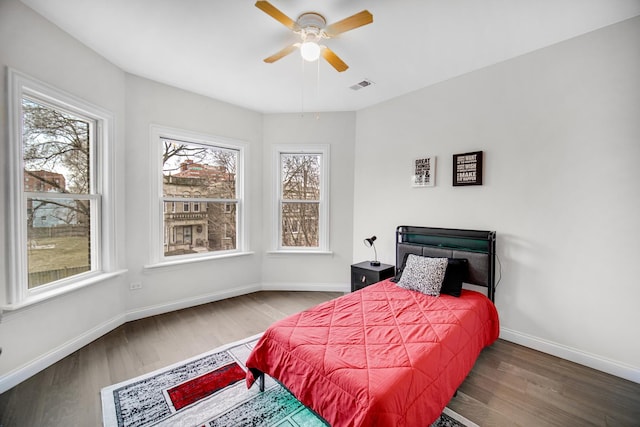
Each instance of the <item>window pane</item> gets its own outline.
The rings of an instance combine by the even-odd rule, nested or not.
[[[294,203],[286,202],[282,204],[282,241],[281,243],[283,247],[318,247],[319,243],[318,237],[319,219],[319,203]]]
[[[163,174],[163,196],[168,197],[181,196],[226,199],[236,199],[236,177],[238,157],[238,151],[189,143],[173,140],[161,139],[163,146],[162,162]]]
[[[86,200],[30,198],[27,201],[27,239],[28,288],[32,288],[92,270],[91,261],[90,212],[90,201]]]
[[[320,200],[320,163],[321,155],[317,154],[313,155],[295,154],[281,154],[282,199],[287,200]]]
[[[235,250],[237,238],[236,230],[237,216],[236,202],[216,202],[198,203],[199,211],[185,211],[184,207],[188,205],[187,203],[174,204],[173,202],[164,202],[164,256],[172,256],[217,251]]]
[[[43,105],[28,99],[22,99],[23,119],[23,142],[24,182],[25,192],[64,192],[80,194],[90,194],[90,123],[63,111]]]

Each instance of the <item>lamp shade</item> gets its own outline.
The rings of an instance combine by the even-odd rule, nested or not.
[[[370,265],[373,266],[380,266],[380,262],[377,259],[377,251],[374,243],[377,238],[375,235],[371,237],[364,239],[364,245],[368,247],[372,247],[374,251],[374,257],[375,257],[373,261],[370,261]]]

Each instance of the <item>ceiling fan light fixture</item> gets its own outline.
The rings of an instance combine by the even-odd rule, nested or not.
[[[319,59],[321,47],[315,42],[313,41],[306,41],[300,45],[300,52],[303,59],[309,62],[313,62]]]
[[[302,14],[294,21],[267,0],[257,0],[255,6],[301,37],[301,43],[295,43],[288,46],[263,60],[267,63],[272,63],[292,53],[295,49],[299,49],[304,60],[310,62],[317,61],[321,55],[337,72],[343,72],[350,67],[327,46],[318,44],[323,40],[333,38],[343,33],[373,23],[373,16],[369,11],[364,10],[327,26],[325,16],[315,12],[306,12]]]

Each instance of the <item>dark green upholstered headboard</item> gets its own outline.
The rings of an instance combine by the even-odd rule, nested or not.
[[[466,282],[480,286],[487,287],[487,296],[494,302],[495,288],[496,235],[495,231],[488,231],[453,229],[412,226],[399,226],[396,230],[396,269],[400,268],[406,253],[410,253],[425,256],[456,258],[465,258],[469,260],[469,276]]]

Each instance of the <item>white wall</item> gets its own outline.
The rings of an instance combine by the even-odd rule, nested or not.
[[[635,330],[640,321],[640,292],[635,265],[640,256],[640,169],[637,162],[640,157],[640,19],[639,17],[357,112],[353,241],[373,233],[379,236],[378,254],[382,261],[394,264],[394,229],[398,224],[497,230],[499,259],[502,265],[502,279],[497,290],[497,303],[505,338],[640,381],[640,341]],[[485,157],[484,186],[452,188],[452,154],[483,150]],[[437,155],[436,188],[410,188],[411,162],[414,157]],[[370,250],[355,244],[354,261],[370,258]]]
[[[264,143],[263,158],[264,180],[262,185],[264,212],[263,230],[262,234],[265,252],[273,249],[273,238],[272,221],[274,212],[273,205],[273,168],[272,151],[274,145],[289,144],[330,144],[330,249],[333,254],[284,254],[266,253],[263,264],[262,280],[266,289],[273,289],[349,291],[350,267],[352,255],[353,187],[354,146],[355,136],[355,113],[351,112],[344,113],[296,114],[272,114],[264,116]]]
[[[124,155],[125,77],[123,72],[16,0],[2,0],[0,4],[0,123],[0,157],[2,161],[2,184],[0,188],[0,241],[4,242],[0,248],[0,301],[6,302],[7,276],[7,235],[6,231],[7,205],[7,149],[8,145],[6,89],[7,67],[23,72],[113,113],[115,124],[116,197],[124,199]],[[0,324],[0,345],[4,349],[0,358],[0,383],[9,376],[13,382],[22,379],[105,333],[123,321],[123,306],[120,289],[125,283],[125,276],[120,276],[15,312],[3,312]],[[116,234],[125,235],[124,205],[117,205],[116,210]],[[126,267],[127,249],[122,240],[116,246],[119,268]]]
[[[127,75],[126,86],[127,143],[126,147],[127,181],[126,214],[128,229],[127,237],[129,281],[142,282],[142,290],[130,291],[127,287],[124,291],[128,318],[137,318],[260,289],[261,273],[262,185],[262,115],[251,111],[132,75]],[[247,215],[246,219],[250,238],[248,250],[255,252],[245,256],[204,261],[177,266],[144,269],[151,263],[150,232],[150,220],[152,210],[150,165],[155,159],[149,157],[150,143],[150,128],[152,124],[181,129],[201,134],[230,138],[244,142],[247,146],[245,168],[247,173],[245,198]]]

